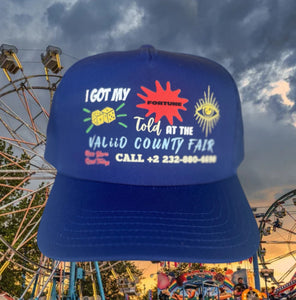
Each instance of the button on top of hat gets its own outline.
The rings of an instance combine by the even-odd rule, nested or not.
[[[143,45],[139,48],[141,49],[141,53],[145,55],[148,55],[146,56],[150,59],[154,58],[153,57],[156,53],[157,52],[155,48],[151,45]]]

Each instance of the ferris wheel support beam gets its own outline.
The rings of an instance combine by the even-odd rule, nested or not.
[[[37,189],[33,192],[27,194],[11,202],[6,204],[1,207],[0,206],[0,210],[4,209],[12,205],[16,204],[20,201],[28,197],[33,195],[33,194],[42,190],[46,188],[51,186],[54,183],[49,183],[45,185],[40,188]],[[0,177],[1,180],[5,180],[7,178],[3,177],[3,178]]]
[[[23,89],[22,91],[23,97],[25,109],[26,109],[30,119],[32,128],[33,128],[34,134],[35,134],[36,142],[39,143],[39,141],[37,133],[37,127],[35,123],[35,120],[34,120],[30,110],[28,101],[25,93]]]
[[[41,219],[40,217],[35,223],[32,228],[19,245],[16,249],[18,250],[22,247],[29,241],[37,235],[37,232],[31,235],[31,234],[38,225]],[[33,219],[37,216],[41,209],[39,207],[39,211],[38,209],[35,214],[30,221],[30,226],[32,223]],[[22,236],[25,230],[24,228],[23,230],[19,235],[17,238],[18,239]],[[28,228],[29,225],[27,224],[25,228]]]
[[[27,181],[29,180],[29,177],[28,176],[26,177],[17,185],[12,188],[10,192],[9,192],[4,196],[0,199],[0,203],[4,200],[11,194],[14,192],[20,187]]]
[[[18,300],[24,300],[24,297],[26,293],[27,293],[29,289],[36,280],[37,279],[38,279],[40,273],[41,267],[37,270],[37,272],[36,273],[31,280],[27,286],[25,290]]]
[[[280,278],[278,281],[280,282],[285,280],[283,279],[286,279],[288,275],[292,273],[295,269],[296,265],[296,263],[294,263]]]
[[[0,92],[6,89],[13,84],[20,82],[20,81],[27,80],[35,78],[41,78],[45,76],[46,75],[40,74],[36,75],[31,75],[20,78],[17,79],[12,82],[7,84],[0,88]],[[61,81],[62,77],[63,76],[59,75],[55,74],[56,75],[49,75],[48,74],[49,78],[57,78],[57,82],[53,85],[55,85]],[[48,90],[48,87],[40,86],[30,86],[30,88],[31,90],[40,89]],[[16,92],[15,91],[15,89],[11,89],[13,90],[10,90],[1,94],[0,93],[0,97],[2,97],[8,94]],[[51,89],[55,90],[55,86],[54,88],[52,87]],[[18,90],[20,89],[22,88],[18,88]]]
[[[0,136],[0,139],[3,140],[12,141],[25,144],[29,145],[33,145],[31,146],[35,145],[35,143],[22,140],[15,139],[2,136]]]
[[[258,257],[256,252],[253,256],[253,264],[254,274],[255,284],[255,288],[260,291],[261,290],[260,285],[260,279],[259,270]]]
[[[17,143],[19,144],[15,144],[8,140],[8,144],[10,144],[10,145],[20,149],[24,151],[26,154],[27,152],[34,155],[30,158],[35,157],[37,157],[44,161],[46,164],[46,161],[42,155],[38,154],[35,154],[37,153],[32,150],[33,149],[23,147],[19,145],[20,142]],[[1,117],[0,120],[1,122]]]
[[[37,104],[41,109],[44,114],[47,118],[47,119],[49,118],[49,114],[45,109],[40,103],[35,95],[33,95],[33,93],[29,90],[31,89],[26,88],[26,90],[35,101]]]
[[[43,205],[39,206],[35,213],[28,223],[26,225],[20,233],[20,231],[22,227],[22,223],[19,227],[17,232],[11,245],[14,246],[14,245],[18,240],[31,225],[34,224],[33,228],[34,228],[39,224],[40,220],[40,217],[35,223],[35,225],[33,222],[40,212],[42,207],[46,206],[45,205],[45,202]],[[17,249],[17,250],[23,246],[25,244],[31,239],[38,234],[37,233],[36,231],[29,239],[29,237],[28,233],[26,236],[23,240],[19,245]],[[31,202],[34,200],[36,194],[33,195]],[[27,209],[27,213],[30,208],[29,206]],[[32,231],[32,228],[29,233],[29,235]]]
[[[36,273],[36,269],[31,269],[25,266],[20,264],[15,261],[11,260],[10,262],[15,265],[19,267],[19,268],[24,270],[30,273],[34,273],[34,274]],[[0,252],[1,255],[4,255],[4,253],[2,252]],[[8,260],[10,259],[8,258],[7,258]]]
[[[13,164],[20,168],[20,169],[25,170],[25,168],[18,164],[18,163],[11,159],[6,155],[2,152],[0,152],[0,155],[9,161]]]
[[[39,223],[41,218],[39,218],[27,234],[19,244],[15,251],[17,251],[27,243],[33,238],[37,235],[37,232],[31,235],[31,234]],[[22,231],[21,233],[20,233],[16,236],[11,244],[11,247],[15,246],[14,245],[23,234],[28,227],[32,225],[33,220],[36,218],[39,213],[41,209],[40,207],[35,213],[28,223]],[[1,262],[10,251],[10,247],[6,252],[1,258],[0,260]],[[0,273],[1,271],[0,275],[5,270],[8,265],[3,268],[1,268]],[[12,259],[15,254],[14,250],[10,257],[10,261]],[[19,233],[20,228],[20,226],[18,231]]]
[[[40,299],[39,298],[42,294],[48,285],[52,280],[54,275],[55,275],[56,270],[59,264],[59,261],[54,261],[53,267],[52,271],[50,275],[46,281],[38,294],[35,299],[36,300]],[[22,299],[23,300],[23,298],[20,298],[20,300]]]
[[[26,257],[18,251],[12,247],[11,247],[9,243],[7,243],[5,239],[0,235],[0,241],[12,251],[18,256],[22,258],[24,260],[36,266],[48,271],[51,271],[51,269],[47,268],[32,261]]]
[[[76,264],[75,262],[71,262],[70,271],[70,283],[68,297],[72,300],[76,300],[75,291],[75,272]]]
[[[18,187],[17,190],[20,191],[32,192],[33,190],[21,187]],[[0,187],[10,188],[11,189],[15,187],[12,185],[4,184],[0,183]],[[19,209],[21,210],[13,211],[12,213],[24,211],[24,209]],[[0,212],[0,216],[8,215],[6,214],[8,213],[3,213],[2,215]]]
[[[291,255],[296,254],[296,250],[292,251],[278,256],[272,258],[272,259],[265,261],[266,264],[270,264],[276,261],[290,256]]]
[[[25,211],[25,213],[19,226],[13,240],[12,245],[14,245],[14,243],[18,240],[18,236],[22,227],[22,226],[26,219],[28,213],[31,208],[33,202],[35,198],[35,195],[37,194],[34,194],[31,199],[28,206]]]
[[[35,223],[31,230],[30,231],[19,245],[15,250],[17,251],[27,243],[33,238],[37,235],[37,232],[33,234],[29,237],[29,236],[35,228],[39,223],[40,219],[39,220],[39,221]],[[8,259],[2,266],[0,270],[0,275],[2,275],[2,274],[8,266],[10,262],[16,253],[14,250]],[[6,252],[2,258],[2,260],[4,256],[4,259],[7,254],[8,256],[8,254],[11,249],[10,247]]]
[[[99,286],[100,293],[101,299],[101,300],[105,300],[105,296],[103,286],[102,280],[100,272],[99,266],[97,261],[94,262],[94,263],[96,271],[97,279]]]
[[[28,130],[30,132],[34,134],[35,133],[38,133],[40,138],[41,138],[43,141],[45,137],[38,131],[36,131],[34,132],[34,128],[33,128],[28,124],[14,111],[0,99],[0,103],[5,107],[6,107],[6,111],[2,106],[1,109],[1,110],[15,120],[21,123],[20,127],[13,131],[11,130],[9,130],[9,131],[13,132],[12,136],[18,136],[16,132],[19,128],[24,125]],[[9,126],[4,122],[2,118],[1,117],[1,121],[6,128],[8,130]]]

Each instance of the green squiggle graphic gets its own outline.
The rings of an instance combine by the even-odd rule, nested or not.
[[[125,124],[120,122],[119,122],[117,123],[125,128],[129,127]]]

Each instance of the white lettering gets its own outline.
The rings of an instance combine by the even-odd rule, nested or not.
[[[131,89],[132,88],[115,88],[113,91],[111,101],[124,101],[126,100],[129,93]]]
[[[151,139],[147,137],[143,139],[140,137],[135,138],[134,147],[136,149],[141,149],[141,148],[145,149],[149,149],[150,148],[154,149],[171,150],[176,154],[179,152],[183,144],[184,140],[182,137],[170,138],[163,138],[165,139],[157,138]]]
[[[115,156],[116,161],[121,162],[130,162],[139,163],[143,163],[146,161],[142,158],[142,154],[139,154],[117,153]]]
[[[175,135],[176,133],[177,126],[172,126],[168,125],[167,127],[166,125],[166,134],[168,134]]]
[[[143,123],[140,122],[143,120],[144,120],[144,118],[136,116],[133,118],[137,120],[136,125],[136,129],[138,132],[141,131],[147,131],[150,133],[155,132],[158,136],[160,135],[162,130],[161,129],[160,127],[161,121],[157,122],[155,125],[154,120],[154,118],[153,117],[149,118],[148,122],[147,124]]]
[[[93,89],[90,94],[90,100],[91,102],[95,102],[96,100],[96,93],[99,91],[97,89]]]
[[[123,88],[123,101],[125,101],[131,89],[132,88]]]
[[[118,101],[122,99],[122,90],[124,89],[120,88],[115,88],[113,91],[113,92],[112,96],[111,101]]]
[[[98,89],[96,88],[91,89],[86,89],[85,96],[85,101],[86,103],[90,101],[91,103],[97,102],[108,101],[112,89],[110,88],[104,88],[102,87]],[[112,101],[124,101],[126,100],[131,89],[132,88],[114,88],[112,94],[111,102]]]
[[[193,135],[193,126],[179,126],[181,136],[182,135]]]
[[[86,90],[85,98],[85,102],[88,102],[89,93],[89,89]]]
[[[126,147],[128,139],[124,136],[112,138],[113,137],[98,136],[94,135],[91,137],[89,137],[89,149],[90,147],[93,151],[97,149],[104,148],[117,148],[122,149]]]
[[[212,153],[214,152],[213,147],[215,143],[215,140],[213,139],[195,139],[191,138],[193,139],[189,139],[188,145],[188,149],[189,151],[192,150],[193,152],[194,153],[198,151],[202,152],[207,151]]]

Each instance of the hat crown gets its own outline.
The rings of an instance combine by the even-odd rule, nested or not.
[[[236,86],[228,72],[218,64],[200,57],[156,50],[145,46],[136,51],[107,53],[87,58],[73,65],[64,76],[54,96],[48,128],[48,137],[45,158],[57,168],[57,175],[43,214],[38,233],[38,245],[46,256],[63,261],[165,260],[170,261],[214,263],[237,261],[250,257],[257,251],[259,242],[258,227],[235,172],[243,157],[243,135],[240,102]]]
[[[65,74],[54,96],[47,135],[48,137],[45,157],[59,172],[75,178],[106,182],[142,185],[177,185],[207,183],[233,176],[243,157],[243,134],[240,101],[236,86],[232,78],[224,68],[210,60],[196,56],[159,51],[149,46],[143,46],[139,50],[101,54],[87,58],[73,65]]]

